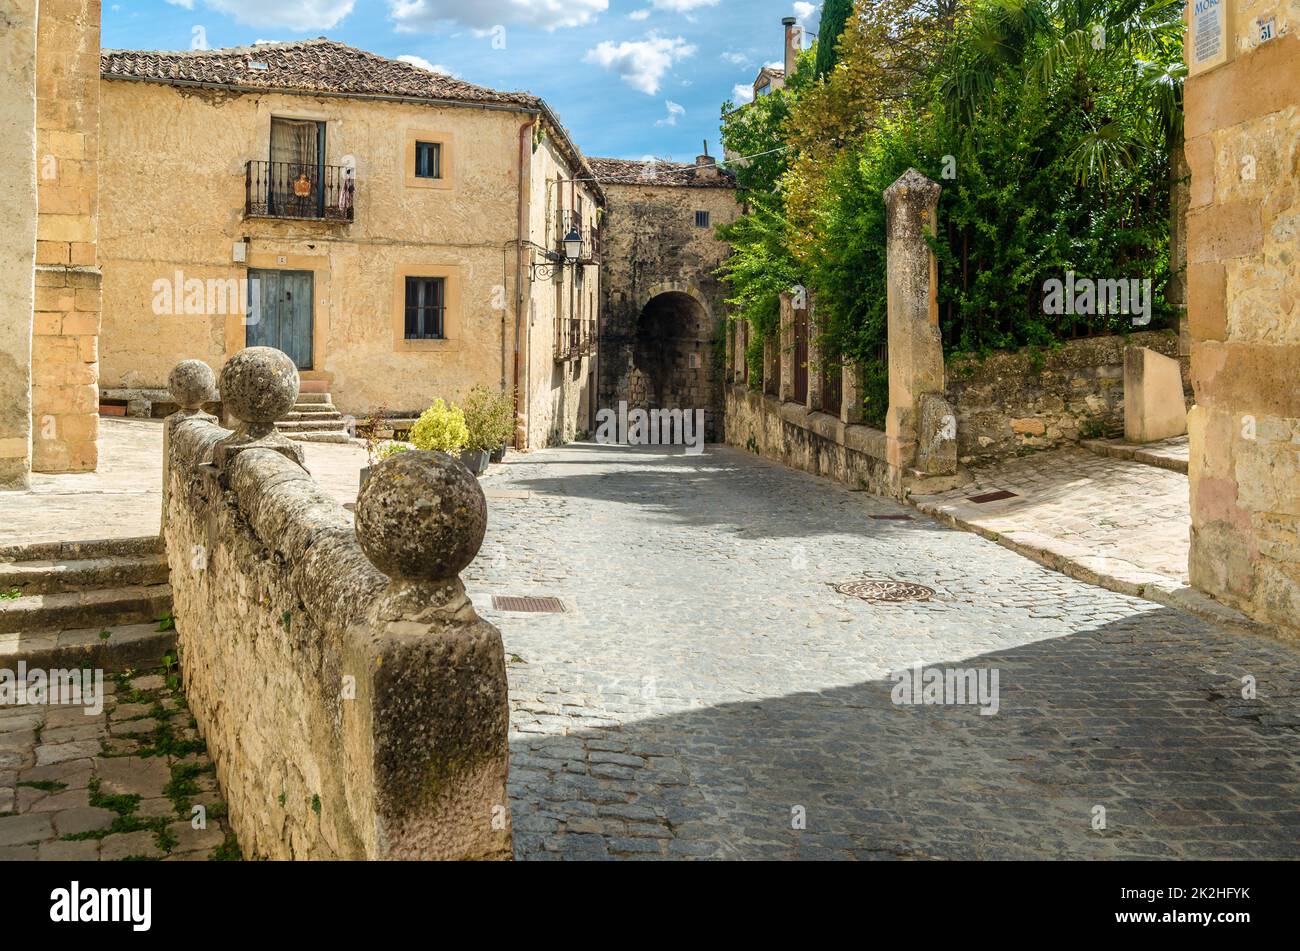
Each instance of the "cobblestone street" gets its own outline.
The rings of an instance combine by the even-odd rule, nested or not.
[[[132,677],[108,675],[103,684],[103,697],[86,696],[86,704],[0,705],[0,861],[29,860],[238,860],[237,843],[225,824],[226,807],[220,796],[213,770],[178,687],[161,670]],[[195,806],[202,806],[201,821],[195,817]]]
[[[1179,611],[1075,581],[973,534],[949,529],[910,509],[721,446],[699,456],[577,444],[510,459],[483,480],[491,510],[487,540],[464,579],[479,611],[503,631],[509,668],[513,731],[510,785],[517,855],[522,858],[649,857],[781,858],[1227,858],[1300,856],[1300,690],[1296,649],[1273,640],[1231,633]],[[984,716],[976,705],[895,705],[891,673],[916,665],[997,670],[997,714]],[[873,604],[837,593],[829,584],[861,578],[902,579],[934,588],[933,601]],[[563,615],[494,611],[491,595],[556,596],[564,601]],[[1254,678],[1256,699],[1242,699],[1244,677]]]

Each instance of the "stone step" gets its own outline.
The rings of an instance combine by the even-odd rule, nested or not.
[[[320,393],[300,391],[297,401],[298,404],[331,404],[331,395],[327,392],[320,392]]]
[[[0,563],[0,593],[17,590],[24,596],[86,590],[96,588],[117,588],[127,586],[146,586],[168,582],[169,569],[166,557],[160,553],[149,554],[77,559],[42,559]]]
[[[0,547],[0,562],[95,559],[121,556],[125,557],[149,554],[160,554],[165,551],[160,535],[149,536],[127,537],[79,541],[64,541],[32,543]]]
[[[300,379],[299,394],[329,394],[329,382],[325,380]]]
[[[0,633],[54,631],[97,627],[102,630],[111,626],[151,622],[172,609],[170,584],[151,584],[32,595],[11,599],[0,600]]]
[[[284,416],[280,422],[308,422],[312,421],[333,422],[343,422],[343,416],[335,411],[302,411],[294,410]]]
[[[290,440],[302,442],[318,443],[351,444],[353,441],[346,431],[334,431],[316,432],[306,431],[304,432],[288,432],[284,433]]]
[[[346,425],[341,418],[336,420],[290,421],[283,420],[276,423],[276,428],[281,432],[287,435],[303,432],[346,432]]]
[[[28,668],[47,670],[86,666],[92,669],[102,669],[107,673],[156,665],[161,657],[176,645],[176,630],[159,631],[159,624],[152,620],[146,623],[132,624],[97,625],[92,627],[51,631],[20,631],[0,633],[0,667],[13,670],[20,660],[26,662]]]

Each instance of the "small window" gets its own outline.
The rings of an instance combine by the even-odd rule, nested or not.
[[[701,228],[708,228],[710,225],[710,212],[705,210],[697,210],[695,213],[695,226]]]
[[[445,316],[445,282],[443,278],[407,277],[405,281],[405,338],[409,340],[431,340],[444,338]]]
[[[441,154],[441,143],[417,141],[416,146],[415,176],[418,178],[435,179],[442,179]]]

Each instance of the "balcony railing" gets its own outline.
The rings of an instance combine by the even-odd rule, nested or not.
[[[579,259],[581,263],[599,263],[601,258],[600,230],[595,225],[585,225],[577,212],[561,210],[557,216],[557,230],[555,248],[560,253],[564,252],[564,239],[575,226],[582,238],[582,252]]]
[[[566,318],[555,318],[555,360],[576,358],[593,351],[596,340],[596,321],[588,319]]]
[[[352,221],[354,216],[355,194],[355,176],[352,168],[287,162],[249,161],[246,167],[246,217],[264,217],[340,221]]]

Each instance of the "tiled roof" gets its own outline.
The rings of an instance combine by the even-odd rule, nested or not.
[[[497,91],[320,37],[319,39],[197,51],[150,51],[104,50],[101,54],[101,74],[107,78],[136,79],[182,84],[201,83],[252,89],[265,89],[342,94],[391,96],[436,101],[507,104],[533,109],[541,108],[541,99],[528,93]]]
[[[264,89],[290,93],[396,97],[433,103],[452,102],[490,106],[510,106],[539,114],[582,177],[591,177],[589,165],[553,112],[541,98],[525,92],[503,92],[474,84],[320,37],[310,40],[196,51],[151,51],[107,50],[101,51],[101,75],[107,79],[138,80],[179,85],[198,84],[224,86],[244,90]]]
[[[723,169],[719,168],[719,175],[715,177],[702,177],[694,165],[656,160],[643,161],[593,157],[587,160],[599,183],[610,185],[632,185],[735,188],[734,179]]]

